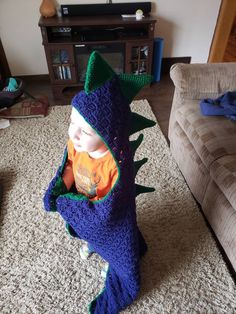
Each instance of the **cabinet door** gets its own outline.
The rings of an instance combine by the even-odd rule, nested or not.
[[[45,47],[45,52],[46,52],[49,71],[50,77],[52,82],[58,84],[72,83],[76,83],[77,81],[74,58],[74,49],[73,45],[51,45]]]
[[[141,74],[151,74],[152,70],[152,60],[153,46],[153,42],[151,41],[139,41],[138,43],[136,42],[128,42],[126,48],[126,72],[138,75]]]
[[[94,51],[98,51],[101,55],[117,74],[123,73],[124,71],[125,47],[125,43],[110,43],[100,42],[102,43],[84,44],[75,44],[75,50],[77,69],[78,81],[81,83],[85,83],[87,65],[90,55]]]

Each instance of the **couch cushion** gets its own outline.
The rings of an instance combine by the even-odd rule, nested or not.
[[[199,100],[187,100],[176,112],[176,119],[181,127],[184,131],[201,159],[207,168],[211,165],[211,163],[221,157],[228,155],[236,155],[236,122],[230,120],[223,116],[203,116],[200,111]]]
[[[170,148],[173,155],[190,189],[197,201],[201,204],[203,200],[207,186],[210,180],[210,173],[209,171],[202,162],[195,150],[194,146],[190,142],[185,133],[176,121],[173,129],[172,140],[170,143]],[[183,158],[183,156],[188,156],[187,158]]]
[[[236,212],[236,155],[228,155],[230,156],[225,156],[212,163],[210,170],[211,177],[213,178],[215,182],[228,200],[232,206],[235,210]]]
[[[223,247],[233,266],[236,271],[236,269],[236,216],[236,212],[221,190],[218,186],[213,179],[212,179],[207,188],[202,206],[203,212],[215,233]]]

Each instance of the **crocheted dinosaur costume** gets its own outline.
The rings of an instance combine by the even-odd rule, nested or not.
[[[137,297],[140,287],[140,276],[139,271],[140,257],[146,252],[147,248],[145,241],[137,225],[135,198],[139,193],[152,192],[153,188],[141,186],[134,183],[135,176],[139,168],[146,162],[147,158],[134,162],[133,158],[136,150],[143,140],[142,133],[135,141],[129,142],[129,135],[147,127],[152,127],[156,123],[130,111],[129,104],[143,86],[151,82],[151,76],[145,75],[138,76],[129,74],[117,75],[97,52],[93,52],[89,59],[86,77],[85,90],[76,95],[71,103],[103,139],[113,156],[117,166],[119,174],[117,181],[110,192],[101,200],[92,202],[82,195],[72,191],[67,191],[62,179],[62,175],[67,158],[67,149],[65,152],[63,161],[44,196],[44,204],[46,211],[58,211],[66,222],[68,231],[73,235],[85,240],[91,244],[95,251],[109,263],[109,267],[103,291],[89,304],[89,313],[104,314],[115,314],[124,309]]]

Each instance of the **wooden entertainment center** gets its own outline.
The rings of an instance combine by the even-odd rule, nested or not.
[[[144,17],[141,21],[134,18],[123,18],[117,15],[107,15],[105,16],[89,16],[40,18],[39,23],[41,30],[53,94],[55,99],[65,103],[79,90],[83,88],[85,77],[87,61],[90,53],[94,50],[98,50],[101,54],[118,74],[124,72],[137,74],[137,75],[145,73],[151,74],[152,70],[153,45],[154,33],[156,19],[150,16]]]

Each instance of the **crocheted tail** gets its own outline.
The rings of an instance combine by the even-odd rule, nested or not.
[[[110,314],[118,314],[122,310],[123,310],[135,300],[138,294],[139,290],[139,281],[138,274],[135,279],[132,275],[128,274],[124,277],[119,276],[110,266],[107,274],[105,287],[103,291],[98,295],[96,299],[92,301],[89,307],[89,313],[94,314],[99,314],[103,313]]]
[[[116,314],[127,307],[129,305],[136,299],[139,292],[140,286],[140,279],[139,270],[136,269],[136,274],[128,273],[121,275],[119,274],[109,266],[105,284],[105,287],[99,295],[90,303],[89,308],[89,313],[94,314],[99,314],[103,313],[110,314]],[[139,251],[139,256],[141,257],[145,254],[147,250],[147,245],[138,227]]]

